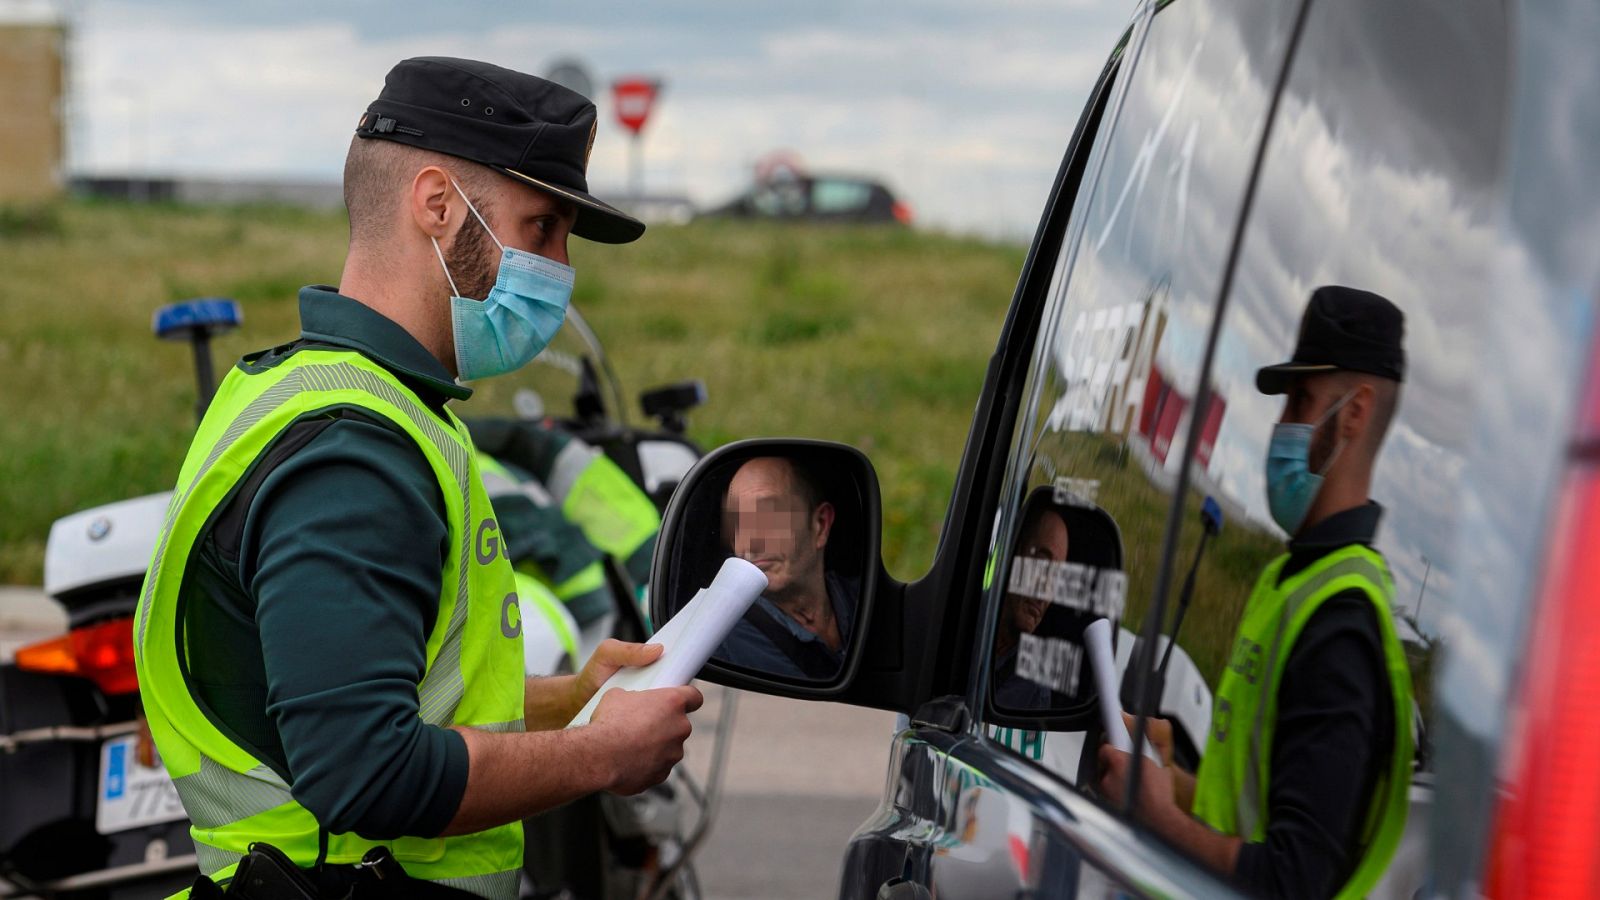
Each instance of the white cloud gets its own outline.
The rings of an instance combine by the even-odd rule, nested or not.
[[[551,25],[494,15],[471,2],[448,11],[412,2],[327,6],[307,2],[233,9],[177,0],[149,3],[108,0],[84,8],[74,49],[73,167],[82,171],[337,178],[354,123],[396,60],[415,55],[460,55],[536,73],[558,56],[586,59],[601,80],[636,71],[664,77],[667,86],[644,140],[647,185],[655,191],[684,191],[701,203],[721,201],[749,180],[751,163],[774,148],[794,149],[812,164],[882,177],[929,223],[962,231],[1030,236],[1084,99],[1131,10],[1115,5],[1015,3],[976,10],[964,4],[741,10],[688,5],[679,10],[623,9],[604,3],[566,11]],[[602,132],[592,161],[591,181],[598,189],[620,190],[629,172],[629,143],[601,95]]]

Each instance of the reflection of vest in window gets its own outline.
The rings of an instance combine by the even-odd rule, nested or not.
[[[273,844],[304,868],[317,861],[323,826],[291,795],[287,772],[252,754],[222,732],[189,688],[184,646],[202,635],[185,635],[181,588],[191,555],[208,522],[279,436],[298,420],[336,408],[354,408],[390,423],[415,441],[438,479],[449,522],[449,553],[445,556],[437,616],[426,642],[426,669],[417,687],[420,719],[432,726],[464,725],[492,731],[523,730],[523,650],[513,577],[464,425],[451,412],[434,413],[388,371],[354,352],[304,348],[271,368],[235,367],[222,382],[185,460],[140,600],[135,643],[142,700],[160,754],[190,817],[201,871],[217,879],[228,877],[254,840]],[[412,877],[440,882],[489,897],[516,897],[524,847],[520,822],[451,838],[408,838],[383,842]],[[326,834],[326,861],[353,864],[378,843],[352,834]],[[404,523],[373,523],[373,527],[404,527]]]
[[[1390,607],[1392,580],[1381,556],[1365,546],[1351,545],[1330,553],[1279,584],[1279,575],[1289,556],[1281,556],[1266,567],[1248,601],[1229,661],[1218,686],[1211,730],[1196,780],[1194,814],[1217,830],[1253,842],[1264,841],[1269,823],[1268,792],[1278,687],[1298,635],[1323,602],[1347,590],[1358,589],[1371,600],[1379,622],[1395,720],[1393,751],[1374,789],[1363,821],[1357,867],[1339,897],[1364,897],[1380,879],[1397,846],[1406,821],[1413,747],[1410,724],[1411,684],[1405,656],[1395,634]]]

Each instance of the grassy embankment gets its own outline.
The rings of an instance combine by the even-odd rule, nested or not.
[[[845,441],[867,452],[878,468],[885,508],[884,550],[889,570],[902,578],[921,574],[932,554],[981,380],[1022,262],[1023,249],[903,231],[700,223],[685,227],[655,227],[637,245],[615,248],[573,241],[572,252],[579,275],[576,299],[604,343],[632,402],[643,387],[693,377],[705,380],[711,401],[691,415],[691,435],[707,447],[749,436],[797,435]],[[0,583],[38,583],[50,522],[76,509],[169,488],[193,429],[193,370],[187,348],[150,337],[151,312],[160,304],[206,294],[240,300],[246,325],[214,348],[219,365],[297,334],[296,290],[305,283],[338,281],[345,241],[344,216],[281,208],[206,209],[73,203],[31,214],[0,213],[0,270],[5,276],[0,364],[8,379],[0,406]]]

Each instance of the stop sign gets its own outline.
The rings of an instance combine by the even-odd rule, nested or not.
[[[654,79],[638,78],[625,78],[613,82],[612,87],[614,104],[619,121],[636,135],[641,132],[652,109],[660,89],[660,82]]]

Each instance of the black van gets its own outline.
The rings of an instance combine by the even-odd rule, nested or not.
[[[1066,152],[990,362],[931,571],[908,585],[885,574],[877,477],[865,455],[842,445],[793,440],[745,441],[706,456],[680,488],[666,517],[651,590],[656,622],[705,586],[729,547],[735,480],[753,458],[782,459],[829,506],[824,554],[837,634],[758,627],[795,665],[712,662],[708,680],[774,695],[849,703],[901,712],[881,809],[854,834],[839,879],[842,898],[1234,895],[1238,887],[1134,821],[1126,798],[1098,796],[1098,752],[1111,708],[1172,721],[1175,764],[1192,768],[1204,754],[1217,684],[1254,579],[1285,546],[1263,492],[1263,461],[1282,400],[1256,392],[1256,369],[1288,359],[1311,291],[1333,283],[1379,293],[1404,311],[1409,370],[1370,492],[1386,509],[1375,542],[1392,572],[1394,628],[1405,644],[1414,692],[1410,809],[1402,842],[1374,896],[1589,896],[1600,887],[1600,625],[1600,390],[1592,349],[1600,268],[1600,8],[1592,0],[1145,0],[1102,71]],[[1106,698],[1091,674],[1085,626],[1111,620],[1118,698]],[[1076,603],[1024,606],[1016,597],[1042,581],[1069,579]],[[1030,524],[1052,511],[1071,537],[1051,547]]]

